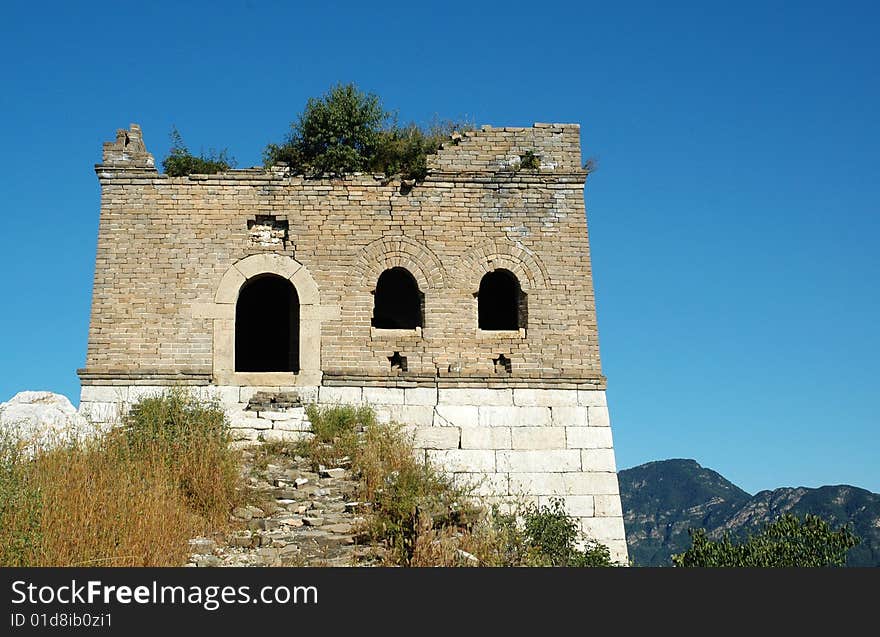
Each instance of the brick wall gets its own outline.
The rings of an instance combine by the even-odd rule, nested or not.
[[[127,132],[130,136],[105,145],[105,161],[96,167],[101,185],[101,211],[87,360],[83,377],[212,376],[215,317],[198,309],[213,302],[224,272],[250,254],[272,253],[293,258],[307,269],[319,289],[323,320],[320,330],[320,365],[326,383],[395,381],[514,382],[518,379],[547,383],[602,383],[583,194],[585,174],[580,165],[578,126],[539,124],[532,128],[487,128],[470,133],[431,157],[429,178],[402,195],[400,181],[362,174],[341,179],[309,179],[288,176],[284,171],[242,170],[217,175],[171,178],[155,172],[138,128]],[[382,270],[396,265],[408,268],[424,293],[425,322],[420,334],[371,331],[372,291]],[[527,296],[528,322],[524,333],[481,333],[477,328],[475,295],[483,273],[503,267],[516,273]],[[525,151],[536,153],[542,165],[541,171],[515,170]],[[493,360],[503,353],[512,362],[510,378],[499,379]],[[387,358],[396,351],[407,357],[407,372],[392,370]],[[266,230],[266,218],[273,218],[284,233]],[[254,238],[252,227],[262,229],[262,240]]]

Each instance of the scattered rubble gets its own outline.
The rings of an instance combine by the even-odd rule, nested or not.
[[[365,505],[355,500],[357,485],[347,467],[320,467],[318,472],[313,471],[309,460],[300,456],[274,455],[266,461],[260,458],[262,451],[258,447],[242,450],[249,504],[236,507],[231,514],[232,531],[207,538],[201,537],[190,540],[191,555],[187,566],[207,567],[228,566],[376,566],[382,563],[384,551],[381,546],[371,544],[360,530],[363,526]]]

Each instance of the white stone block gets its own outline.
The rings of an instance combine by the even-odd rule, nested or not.
[[[434,409],[434,426],[476,427],[479,426],[479,422],[478,407],[474,406],[437,405]]]
[[[602,518],[592,517],[583,517],[581,520],[582,531],[589,537],[601,542],[608,540],[625,540],[625,535],[623,521],[621,517],[606,517]]]
[[[234,450],[238,450],[251,448],[259,446],[261,443],[257,440],[250,440],[244,439],[242,440],[235,440],[229,443],[229,447]]]
[[[416,428],[413,443],[416,448],[431,449],[457,449],[459,446],[460,435],[461,429],[454,427],[437,427],[430,426]]]
[[[512,449],[565,449],[565,429],[556,427],[517,427],[512,429]]]
[[[296,442],[308,439],[313,435],[305,432],[278,430],[267,430],[260,432],[260,439],[264,442]]]
[[[615,495],[596,495],[594,498],[595,510],[594,515],[597,517],[622,517],[622,510],[620,497]]]
[[[374,405],[404,405],[404,390],[400,388],[370,387],[364,387],[362,401]]]
[[[501,450],[497,452],[497,466],[499,472],[526,472],[530,473],[579,471],[581,467],[581,460],[579,450],[517,450],[507,451]]]
[[[404,403],[407,405],[436,406],[438,398],[437,388],[404,388]]]
[[[626,542],[624,539],[614,539],[602,542],[605,546],[609,548],[610,559],[615,562],[624,565],[628,565],[628,550]]]
[[[332,405],[337,404],[358,404],[362,402],[362,387],[323,386],[319,388],[319,403],[326,404]]]
[[[206,397],[210,398],[214,398],[220,402],[224,407],[234,405],[239,402],[241,388],[238,386],[232,386],[225,385],[221,386],[210,386],[203,388],[205,392]]]
[[[388,421],[393,421],[402,424],[420,427],[431,427],[434,423],[434,407],[430,406],[408,405],[389,405],[382,408],[387,415]]]
[[[616,472],[616,467],[614,453],[613,449],[581,449],[582,459],[582,467],[584,471]]]
[[[443,405],[473,405],[477,406],[488,405],[496,405],[500,406],[513,405],[513,399],[512,390],[508,389],[464,388],[440,388],[438,396],[438,404]]]
[[[578,404],[582,406],[595,407],[607,407],[606,394],[604,390],[578,390]]]
[[[610,427],[610,422],[609,413],[607,407],[589,407],[589,414],[588,418],[590,427]]]
[[[573,472],[563,474],[563,481],[565,488],[565,493],[569,495],[619,495],[619,490],[617,474],[612,472]]]
[[[85,418],[87,422],[97,424],[114,424],[120,422],[123,408],[121,403],[113,402],[81,402],[79,408],[78,413]]]
[[[272,421],[272,429],[277,430],[291,431],[310,432],[311,430],[311,423],[306,420],[301,419],[295,420]]]
[[[453,483],[459,486],[471,488],[474,495],[486,497],[497,496],[504,496],[508,495],[508,474],[502,473],[492,473],[488,474],[468,472],[453,473]]]
[[[565,489],[561,473],[512,473],[509,477],[509,491],[511,495],[518,495],[522,494],[535,495],[561,495],[565,493]]]
[[[515,405],[524,406],[547,406],[551,407],[560,406],[576,406],[578,402],[577,390],[534,389],[520,388],[513,389],[513,400]]]
[[[613,447],[611,429],[608,427],[568,427],[565,429],[566,435],[566,444],[568,448],[601,449],[610,449]]]
[[[99,403],[123,403],[128,401],[128,386],[91,386],[85,385],[81,387],[80,403],[92,402]]]
[[[295,408],[290,410],[280,411],[263,411],[257,412],[260,418],[262,418],[274,421],[291,420],[302,420],[304,416],[304,408]]]
[[[442,469],[451,472],[476,472],[495,473],[495,451],[453,449],[451,450],[427,450],[428,460]]]
[[[551,411],[548,407],[484,406],[479,408],[479,424],[483,427],[537,427],[551,425]]]
[[[507,427],[469,427],[461,429],[461,439],[460,443],[462,449],[490,449],[494,450],[511,448],[511,429]]]
[[[587,495],[580,495],[578,496],[561,496],[566,513],[570,516],[575,517],[594,516],[594,500],[593,496]],[[539,499],[539,506],[550,506],[553,500],[558,498],[553,496],[541,496]]]
[[[231,436],[234,441],[246,440],[253,441],[258,440],[259,432],[255,429],[231,429]]]
[[[587,407],[573,406],[567,407],[553,407],[551,416],[553,425],[565,427],[583,427],[588,426],[588,415],[589,411]]]
[[[136,403],[146,398],[154,398],[162,396],[172,388],[168,386],[147,386],[134,385],[129,386],[127,399],[129,403]]]
[[[234,429],[270,429],[272,426],[272,421],[260,418],[250,412],[230,412],[228,416],[230,427]]]

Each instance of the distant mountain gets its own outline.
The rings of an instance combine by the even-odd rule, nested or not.
[[[670,566],[672,554],[682,552],[691,546],[688,528],[705,528],[711,538],[716,539],[729,531],[736,537],[759,530],[761,526],[787,512],[802,516],[807,513],[821,516],[836,528],[850,522],[853,532],[862,539],[860,545],[850,551],[847,564],[851,566],[880,566],[880,495],[848,485],[828,486],[817,488],[784,488],[762,491],[752,496],[717,473],[689,459],[673,459],[652,462],[618,472],[630,559],[638,566]]]

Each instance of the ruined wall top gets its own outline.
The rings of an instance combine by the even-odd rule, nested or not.
[[[525,157],[532,154],[540,163],[540,173],[547,175],[555,173],[586,175],[581,163],[580,130],[579,124],[561,124],[537,123],[530,127],[501,127],[483,126],[478,130],[465,132],[444,144],[437,154],[428,156],[428,170],[444,172],[480,172],[487,173],[517,171]]]
[[[580,126],[576,124],[559,124],[537,123],[530,127],[500,127],[484,126],[477,130],[454,133],[438,152],[427,156],[428,172],[440,176],[456,173],[462,175],[473,174],[516,173],[520,177],[538,176],[543,179],[550,177],[571,178],[586,178],[586,173],[582,165],[580,142]],[[144,178],[159,177],[152,154],[146,150],[140,125],[132,123],[129,129],[117,129],[116,141],[103,143],[103,162],[96,166],[101,178],[113,178],[114,169],[143,173]],[[267,170],[260,167],[237,170],[232,169],[219,175],[206,176],[210,179],[260,180],[297,177],[280,165]],[[522,161],[527,158],[539,164],[539,170],[523,170]],[[194,176],[186,176],[179,179],[192,180]],[[356,173],[348,178],[359,179]],[[161,174],[162,178],[173,179]]]
[[[121,168],[151,169],[155,170],[153,155],[147,151],[144,143],[141,129],[138,124],[132,123],[129,129],[118,129],[116,133],[116,140],[112,142],[104,142],[103,147],[103,165]]]

